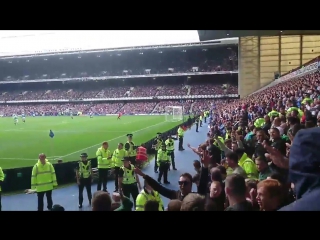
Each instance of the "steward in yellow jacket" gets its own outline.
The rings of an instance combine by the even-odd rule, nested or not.
[[[253,161],[254,160],[250,159],[244,151],[244,149],[238,149],[235,151],[238,156],[239,162],[238,160],[238,165],[243,168],[247,175],[247,178],[256,180],[260,178],[259,177],[258,171],[256,165]]]
[[[52,164],[46,160],[46,155],[44,154],[40,154],[39,156],[39,160],[34,166],[32,170],[31,185],[31,189],[36,191],[37,192],[38,200],[38,211],[43,211],[44,205],[44,195],[46,195],[47,201],[47,207],[50,211],[53,205],[52,196],[52,190],[58,186],[56,177],[55,170]]]
[[[124,144],[119,142],[118,147],[114,152],[113,151],[112,158],[114,169],[115,179],[115,192],[118,192],[119,188],[118,184],[119,172],[120,169],[123,165],[123,161],[122,161],[126,155],[126,152],[124,148],[123,149]]]
[[[164,211],[164,205],[159,193],[158,192],[153,190],[147,183],[148,182],[144,181],[144,187],[143,189],[138,196],[136,200],[136,211],[144,211],[144,207],[147,201],[152,200],[157,201],[159,204],[159,211]]]
[[[107,192],[107,184],[108,176],[110,171],[113,166],[112,156],[111,152],[108,148],[108,142],[103,142],[101,147],[97,149],[96,155],[98,164],[97,169],[98,167],[98,174],[99,174],[97,187],[97,191],[100,191],[101,189],[101,184],[103,188],[103,191]]]
[[[2,191],[1,187],[4,181],[5,176],[1,167],[0,168],[0,212],[2,210],[1,199],[1,191]]]

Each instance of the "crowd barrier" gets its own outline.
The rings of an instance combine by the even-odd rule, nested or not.
[[[8,169],[4,169],[5,178],[2,187],[2,192],[13,192],[22,191],[30,188],[31,183],[31,179],[32,167],[23,167],[25,168]],[[76,182],[75,175],[75,169],[77,165],[79,160],[75,159],[75,161],[68,162],[64,163],[57,163],[53,164],[55,169],[58,185],[70,184],[71,183]],[[179,125],[162,134],[165,138],[170,135],[176,135],[178,127],[181,125],[180,121]],[[154,154],[154,149],[152,149],[153,142],[154,138],[145,143],[148,154]],[[91,158],[92,167],[95,168],[97,167],[97,158]],[[191,122],[194,123],[195,119],[194,117]],[[187,120],[183,124],[188,125]]]

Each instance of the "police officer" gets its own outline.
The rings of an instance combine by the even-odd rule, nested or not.
[[[109,172],[113,166],[112,155],[111,151],[107,148],[109,148],[108,142],[103,142],[101,147],[99,148],[98,149],[96,153],[98,164],[97,169],[98,167],[98,174],[99,174],[97,187],[97,191],[100,191],[101,189],[101,184],[103,188],[103,191],[107,192],[107,184],[108,176]]]
[[[136,150],[138,146],[135,146],[134,142],[132,140],[133,134],[128,134],[126,135],[128,139],[125,145],[126,155],[128,158],[129,156],[129,162],[130,160],[131,164],[135,166],[136,160]]]
[[[174,140],[173,140],[171,135],[169,135],[167,140],[165,141],[166,149],[171,158],[171,162],[173,170],[177,170],[175,166],[175,158],[174,149],[175,151],[174,146]]]
[[[200,126],[201,128],[202,126],[203,115],[202,117],[203,113],[202,112],[199,118]]]
[[[89,205],[91,205],[92,194],[91,191],[91,185],[93,178],[92,179],[93,173],[92,175],[91,161],[88,161],[88,157],[87,153],[83,153],[80,155],[81,159],[81,160],[78,165],[76,171],[77,182],[79,190],[79,208],[82,208],[83,200],[83,191],[85,187],[86,189],[89,202]]]
[[[0,168],[0,212],[2,210],[1,199],[1,189],[2,191],[1,187],[4,181],[5,177],[5,176],[1,167]]]
[[[130,159],[129,157],[125,157],[122,161],[123,161],[123,166],[120,168],[118,176],[118,184],[121,192],[122,189],[122,191],[124,196],[125,196],[130,199],[130,195],[132,196],[134,203],[135,206],[136,204],[136,199],[141,189],[141,187],[138,175],[134,172],[134,165],[130,163]],[[139,189],[138,188],[139,185]]]
[[[200,132],[198,131],[199,125],[199,118],[196,118],[195,122],[196,128],[196,132]]]
[[[155,157],[154,172],[157,173],[158,173],[157,157],[158,151],[161,148],[163,141],[161,134],[163,133],[158,132],[156,137],[153,142],[153,147],[155,150]]]
[[[166,144],[164,143],[163,142],[162,147],[158,152],[158,156],[157,161],[159,169],[158,182],[161,183],[162,175],[164,178],[164,183],[166,184],[170,184],[170,183],[167,178],[169,169],[170,168],[171,160],[170,154],[166,149]]]
[[[185,150],[183,147],[183,142],[184,132],[183,125],[179,126],[179,127],[177,131],[178,138],[179,142],[179,151],[181,151]]]

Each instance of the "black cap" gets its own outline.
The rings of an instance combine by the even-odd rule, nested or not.
[[[64,207],[60,206],[62,205],[56,204],[54,205],[53,205],[50,211],[65,211]]]
[[[88,157],[88,154],[86,153],[82,153],[81,152],[80,157]]]
[[[161,135],[163,133],[158,132],[157,135]]]
[[[133,137],[133,134],[128,134],[125,136],[129,137]]]
[[[125,157],[120,161],[130,161],[129,157]]]

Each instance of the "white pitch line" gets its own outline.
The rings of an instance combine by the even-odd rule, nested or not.
[[[22,160],[31,161],[35,161],[35,162],[39,159],[34,158],[34,159],[18,158],[0,158],[0,160]]]
[[[101,145],[101,142],[99,143],[86,148],[82,149],[79,150],[63,156],[60,156],[60,158],[64,158],[72,155],[78,153],[78,152],[88,150],[86,149],[96,147]],[[132,132],[132,134],[140,132],[150,128],[152,128],[156,126],[161,125],[165,123],[168,123],[166,122],[160,122],[162,123],[158,123],[147,127],[136,131]],[[117,137],[112,139],[109,139],[108,142],[113,141],[124,137],[122,136]]]

